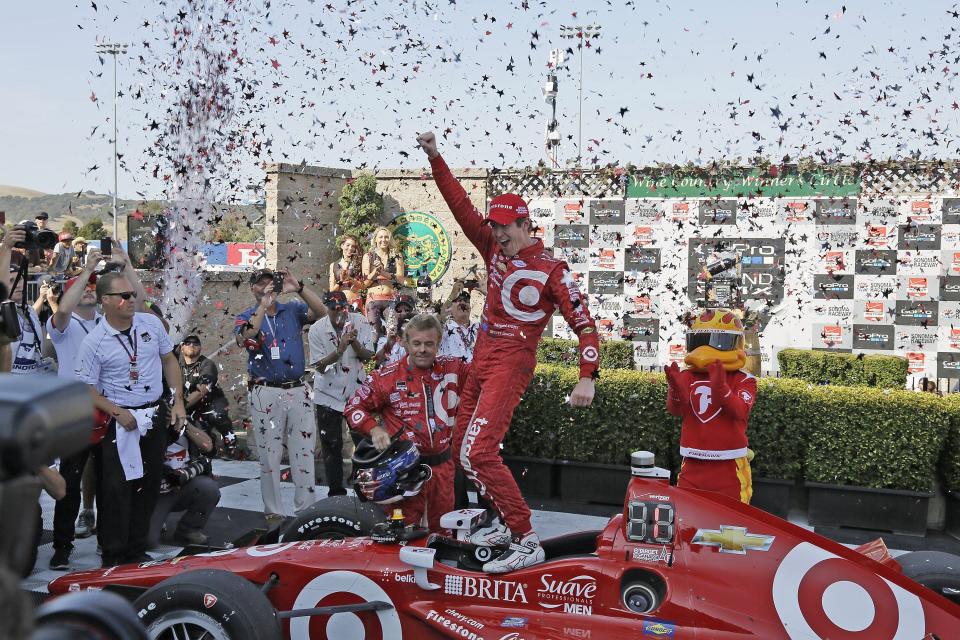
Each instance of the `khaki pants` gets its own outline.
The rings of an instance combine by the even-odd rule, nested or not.
[[[315,502],[315,488],[313,455],[316,436],[316,425],[309,385],[285,389],[256,385],[249,393],[249,403],[252,428],[255,432],[261,470],[261,489],[265,513],[285,515],[280,498],[280,473],[285,439],[292,478],[296,488],[294,499],[294,510],[299,511]]]

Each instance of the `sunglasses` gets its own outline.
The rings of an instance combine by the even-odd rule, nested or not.
[[[132,291],[128,292],[104,293],[103,296],[120,296],[124,301],[128,301],[137,297],[136,292]]]

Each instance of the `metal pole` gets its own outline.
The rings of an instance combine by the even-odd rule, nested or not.
[[[117,103],[117,53],[115,50],[113,54],[114,62],[114,93],[113,97],[114,105],[114,180],[113,207],[113,241],[119,241],[118,236],[117,192],[118,190],[118,163],[117,140],[118,135],[117,114],[118,110]]]
[[[583,34],[581,31],[579,46],[579,89],[578,130],[578,151],[577,164],[578,168],[581,167],[582,155],[582,81],[583,59]]]

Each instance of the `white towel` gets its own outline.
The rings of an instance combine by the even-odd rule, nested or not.
[[[137,428],[129,431],[117,423],[116,436],[116,442],[120,461],[127,481],[142,478],[144,474],[142,458],[139,446],[139,439],[153,427],[153,419],[157,411],[157,407],[142,409],[128,409],[137,421]]]

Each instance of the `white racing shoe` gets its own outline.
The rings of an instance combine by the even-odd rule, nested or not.
[[[487,573],[504,573],[516,570],[544,562],[545,558],[545,552],[536,533],[532,532],[518,539],[514,538],[507,550],[495,559],[483,565],[483,571]]]
[[[511,540],[511,532],[499,518],[493,518],[488,526],[480,528],[468,536],[464,541],[470,544],[482,547],[494,547],[507,545]]]

